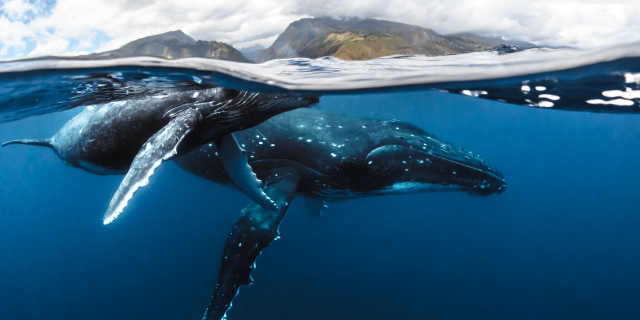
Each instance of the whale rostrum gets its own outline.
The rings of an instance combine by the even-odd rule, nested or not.
[[[102,221],[106,224],[113,222],[123,210],[137,189],[146,185],[153,172],[165,161],[176,158],[206,143],[213,142],[220,149],[219,153],[225,160],[224,165],[232,181],[252,200],[271,211],[278,211],[277,205],[261,190],[262,182],[256,178],[247,163],[247,156],[230,134],[256,125],[279,113],[318,104],[319,96],[290,94],[268,94],[244,92],[217,87],[199,90],[172,92],[90,106],[68,122],[52,138],[39,140],[29,139],[8,141],[2,145],[20,144],[49,147],[64,161],[71,165],[96,174],[126,174],[108,207]]]

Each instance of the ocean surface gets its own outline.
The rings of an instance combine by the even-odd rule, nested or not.
[[[91,61],[48,60],[0,64],[0,142],[16,139],[50,137],[87,105],[141,95],[222,85],[238,89],[322,94],[318,109],[347,115],[408,122],[457,145],[474,151],[504,174],[508,189],[500,195],[473,197],[465,193],[430,193],[369,197],[331,204],[321,218],[310,215],[301,199],[294,200],[280,229],[281,238],[264,250],[253,273],[254,285],[242,288],[227,316],[232,319],[637,319],[640,315],[640,201],[640,129],[640,52],[638,44],[591,52],[526,51],[507,55],[488,53],[442,57],[395,57],[350,64],[330,59],[290,59],[257,66],[190,59],[168,61],[149,58]],[[161,166],[127,206],[126,216],[105,227],[101,217],[124,176],[98,176],[66,165],[49,148],[10,146],[0,149],[0,319],[201,319],[214,289],[225,239],[235,218],[250,200],[243,194],[189,174],[173,163]]]

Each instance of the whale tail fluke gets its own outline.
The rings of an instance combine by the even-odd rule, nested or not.
[[[3,147],[13,144],[20,144],[38,146],[53,148],[53,146],[51,142],[51,139],[21,139],[17,140],[14,140],[8,141],[2,144]]]

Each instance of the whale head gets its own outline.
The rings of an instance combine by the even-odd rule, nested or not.
[[[382,190],[388,193],[421,192],[436,191],[465,191],[473,195],[489,195],[495,193],[499,194],[505,191],[506,185],[503,175],[494,167],[490,166],[487,162],[471,152],[462,148],[456,147],[433,136],[416,127],[405,123],[395,122],[391,126],[395,133],[393,139],[371,151],[366,157],[365,165],[370,173],[366,182],[372,190]]]

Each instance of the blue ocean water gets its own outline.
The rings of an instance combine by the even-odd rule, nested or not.
[[[640,116],[632,114],[603,114],[530,108],[433,91],[416,91],[374,94],[323,96],[317,108],[343,114],[406,121],[433,133],[444,140],[474,151],[504,173],[508,190],[500,195],[473,198],[465,193],[418,194],[365,198],[330,204],[322,218],[310,216],[300,198],[294,201],[280,229],[281,238],[263,251],[253,275],[255,285],[242,288],[227,316],[231,319],[632,319],[640,317],[640,246],[639,231],[640,149]],[[123,176],[97,176],[65,165],[47,148],[13,146],[0,149],[1,211],[0,222],[0,315],[7,319],[201,319],[215,285],[223,244],[233,220],[248,203],[246,195],[185,173],[175,164],[161,166],[147,187],[139,190],[121,219],[104,227],[101,216]],[[72,110],[0,124],[0,140],[50,137],[79,110]]]

